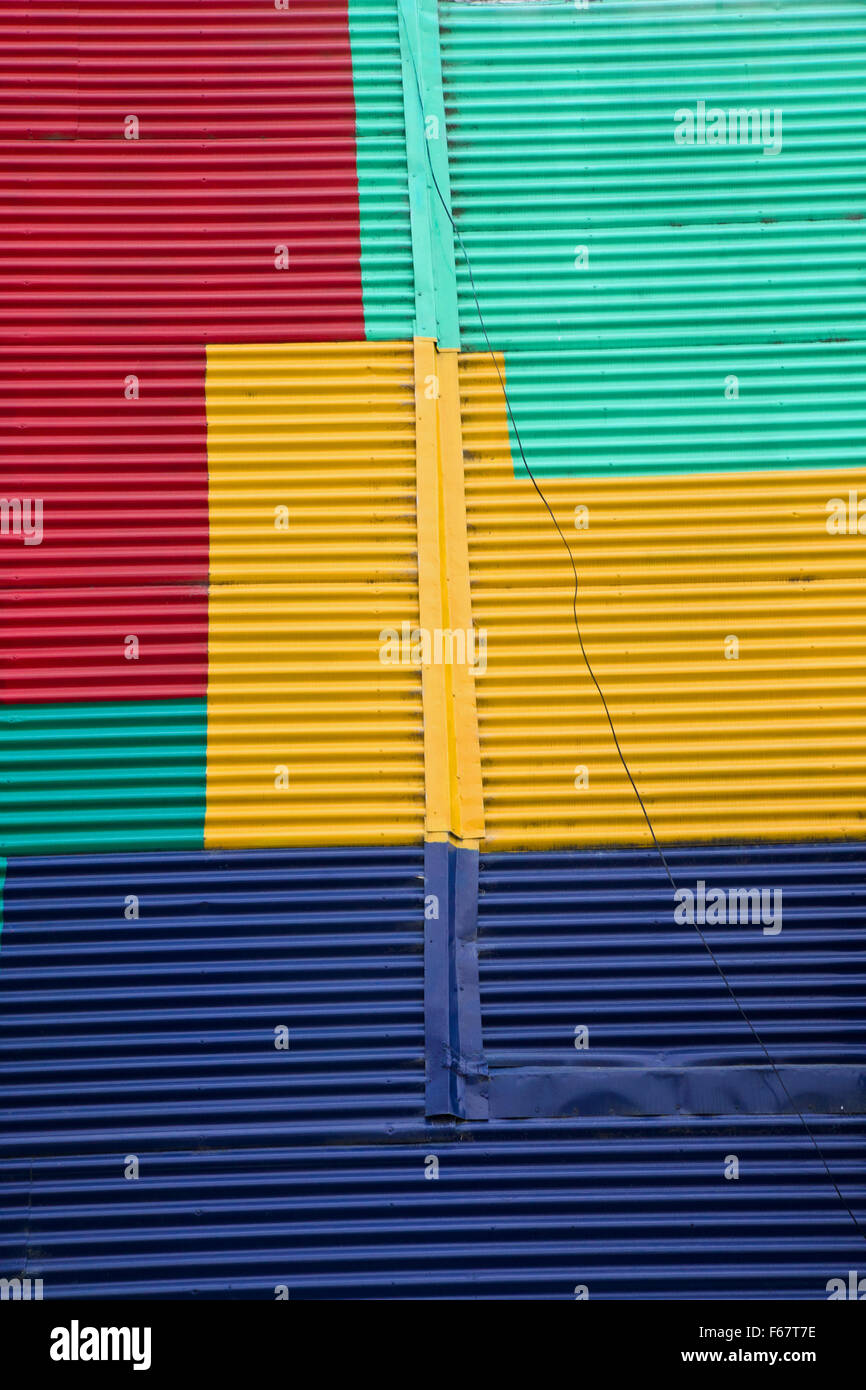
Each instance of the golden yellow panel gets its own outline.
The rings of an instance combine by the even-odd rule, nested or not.
[[[574,554],[579,576],[577,610],[586,651],[609,705],[619,740],[661,841],[862,836],[866,830],[866,538],[857,533],[857,505],[866,502],[866,470],[831,469],[681,477],[539,480]],[[476,679],[487,848],[496,849],[650,843],[647,828],[618,758],[602,705],[582,658],[573,622],[573,575],[568,555],[530,480],[515,478],[502,390],[489,354],[459,359],[473,623],[487,633],[487,670]]]
[[[416,511],[414,366],[412,343],[217,346],[208,348],[207,393],[211,560],[206,847],[410,843],[423,839],[425,804],[421,671],[389,657],[381,632],[419,623]]]

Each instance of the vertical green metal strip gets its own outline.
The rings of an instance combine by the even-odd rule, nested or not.
[[[458,349],[460,345],[453,230],[449,216],[451,205],[437,0],[397,0],[399,19],[412,242],[415,284],[415,336],[437,339],[439,349]]]

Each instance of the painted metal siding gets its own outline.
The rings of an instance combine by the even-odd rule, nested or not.
[[[207,342],[364,339],[364,318],[356,148],[356,106],[347,4],[340,0],[278,8],[255,0],[169,0],[131,9],[85,0],[71,11],[41,1],[3,12],[0,115],[7,214],[0,243],[0,447],[6,462],[2,495],[43,500],[44,536],[37,546],[4,536],[0,542],[0,702],[9,707],[0,734],[12,760],[3,764],[6,824],[0,843],[12,851],[202,845],[209,563],[206,356]],[[394,245],[386,242],[379,254],[393,267]],[[126,655],[130,635],[140,643],[136,660]]]
[[[52,347],[0,346],[0,448],[4,460],[0,497],[42,500],[42,536],[36,545],[10,535],[0,537],[0,702],[136,699],[204,696],[206,680],[206,584],[208,568],[206,433],[203,349],[173,345],[158,348],[57,345]],[[125,659],[123,639],[132,633],[140,638],[140,657],[136,662]],[[127,399],[129,389],[138,390],[138,399]]]
[[[0,538],[1,701],[182,698],[205,695],[208,562],[205,343],[364,337],[352,58],[345,2],[293,3],[289,12],[255,0],[164,0],[133,8],[86,0],[71,8],[38,2],[4,9],[0,22],[0,127],[5,215],[0,245],[0,447],[5,461],[1,495],[44,499],[44,538],[38,546]],[[124,660],[119,635],[138,634],[143,648],[137,663]],[[177,587],[169,599],[150,588],[154,581]],[[138,120],[138,139],[125,138],[130,115]],[[277,268],[281,246],[287,247],[288,269]]]
[[[37,5],[33,28],[26,13],[7,11],[4,21],[7,83],[2,117],[8,140],[3,188],[10,207],[5,226],[4,335],[8,341],[69,345],[257,340],[363,338],[359,219],[355,153],[355,110],[347,8],[343,0],[293,4],[287,12],[254,0],[162,0],[144,7],[121,8],[101,0],[80,0],[71,16],[55,5]],[[45,83],[39,105],[57,117],[52,129],[30,129],[19,113],[34,106],[28,78],[36,71]],[[275,270],[274,247],[288,244],[290,269]],[[124,123],[131,114],[139,119],[139,138],[124,137]],[[57,67],[57,42],[65,49]]]
[[[412,344],[240,346],[209,349],[208,396],[211,517],[210,655],[208,705],[208,846],[421,842],[424,830],[425,788],[421,673],[417,666],[384,664],[381,632],[419,624],[416,509],[414,368]],[[283,767],[287,784],[274,785]]]
[[[504,351],[515,416],[534,471],[540,475],[688,473],[752,469],[860,466],[866,434],[863,371],[866,179],[866,14],[859,0],[776,0],[744,6],[739,0],[699,0],[684,6],[649,0],[606,0],[581,10],[571,3],[467,4],[444,0],[440,12],[453,205],[493,347]],[[767,156],[762,145],[676,145],[676,112],[707,108],[781,111],[782,149]],[[463,255],[457,254],[462,346],[480,350],[485,344]],[[740,399],[725,399],[725,383],[739,377]]]
[[[420,850],[399,849],[108,856],[10,861],[5,893],[5,922],[0,980],[4,1061],[5,1154],[153,1153],[162,1148],[255,1146],[342,1124],[362,1130],[376,1123],[415,1115],[423,1068],[423,857]],[[275,1028],[289,1028],[289,1049],[275,1048]],[[138,919],[124,917],[132,894],[138,899]]]
[[[411,234],[409,188],[397,0],[347,0],[354,82],[356,149],[364,320],[367,339],[408,339],[413,335],[415,312],[415,280]]]
[[[110,850],[202,847],[205,809],[206,712],[204,700],[172,700],[22,704],[0,708],[0,853],[12,855]]]
[[[45,1280],[45,1298],[79,1296],[249,1298],[273,1301],[276,1285],[288,1285],[291,1299],[515,1299],[574,1301],[576,1285],[587,1285],[590,1299],[825,1299],[827,1280],[862,1266],[862,1239],[842,1211],[797,1121],[610,1121],[441,1127],[380,1123],[376,1143],[335,1127],[260,1148],[162,1151],[145,1159],[137,1183],[120,1177],[123,1154],[0,1159],[0,1203],[5,1217],[0,1252],[3,1269],[22,1269]],[[862,1120],[816,1121],[814,1125],[830,1161],[861,1215],[864,1207]],[[723,1180],[725,1156],[740,1156],[740,1181]],[[424,1179],[425,1155],[440,1158],[439,1181]]]
[[[207,654],[207,596],[203,586],[153,585],[146,589],[102,587],[96,600],[89,590],[56,587],[0,592],[0,706],[36,702],[205,698]],[[127,660],[128,637],[134,635],[138,642],[138,658]]]
[[[829,533],[828,502],[849,498],[851,478],[845,470],[638,479],[626,487],[616,478],[546,480],[544,491],[571,546],[579,578],[577,609],[587,654],[607,699],[624,753],[661,840],[862,837],[866,823],[863,774],[866,763],[866,644],[862,619],[866,594],[857,536]],[[648,843],[646,824],[615,750],[608,723],[578,646],[573,613],[573,574],[567,553],[531,483],[513,477],[502,390],[489,356],[469,353],[460,360],[473,622],[488,633],[488,670],[476,678],[488,848],[549,848],[571,844]],[[738,639],[738,659],[726,658],[731,637]],[[574,785],[580,768],[585,768],[589,785]]]
[[[479,953],[484,1049],[490,1066],[764,1066],[765,1059],[735,1007],[694,926],[675,924],[673,896],[655,850],[601,850],[565,853],[482,855],[480,868]],[[765,937],[760,924],[703,925],[701,929],[745,1010],[778,1065],[843,1065],[866,1056],[866,901],[866,844],[675,846],[665,851],[677,884],[694,889],[701,878],[709,888],[756,887],[779,891],[780,932]],[[589,1048],[575,1051],[575,1026],[589,1028]]]
[[[276,1284],[288,1284],[292,1298],[573,1298],[576,1284],[588,1284],[591,1298],[825,1297],[826,1280],[856,1266],[860,1244],[798,1122],[784,1119],[593,1121],[432,1125],[423,1123],[423,864],[420,848],[15,860],[10,864],[0,988],[3,1007],[0,1157],[0,1268],[45,1279],[45,1296],[273,1297]],[[863,1122],[815,1119],[814,1127],[848,1200],[864,1211]],[[735,1151],[742,1162],[739,1182],[723,1181],[724,1157]],[[274,1027],[290,1027],[289,1051],[274,1050]],[[139,896],[139,920],[123,917],[129,894]],[[425,1180],[425,1160],[439,1157],[439,1180]],[[141,1161],[138,1180],[123,1177],[131,1153]]]
[[[40,119],[23,130],[17,112],[32,89],[15,71],[6,118],[21,145],[20,186],[38,190],[10,244],[47,304],[63,287],[63,340],[45,319],[11,353],[23,360],[26,409],[9,417],[24,458],[21,491],[46,478],[52,547],[35,558],[13,551],[4,624],[15,640],[0,718],[4,839],[10,860],[0,970],[0,1275],[44,1278],[47,1295],[272,1297],[283,1283],[294,1298],[574,1298],[576,1285],[608,1298],[825,1298],[827,1281],[856,1266],[863,1246],[799,1120],[776,1116],[429,1123],[424,1120],[424,725],[420,671],[379,661],[380,629],[418,622],[417,432],[456,465],[454,412],[415,400],[410,304],[412,285],[396,8],[356,0],[274,11],[251,0],[157,4],[134,14],[85,0],[73,16],[37,5],[7,51],[28,77],[38,34]],[[775,485],[725,480],[709,490],[618,495],[603,479],[589,498],[589,639],[609,641],[607,669],[668,833],[743,826],[743,785],[761,833],[862,832],[861,780],[861,583],[846,539],[828,540],[815,472]],[[477,682],[489,844],[540,846],[638,836],[574,654],[568,586],[514,468],[490,361],[462,359],[472,620],[491,635],[489,672]],[[481,984],[495,1060],[558,1059],[558,1030],[580,1006],[613,1058],[640,1051],[737,1061],[741,1046],[694,956],[664,932],[646,888],[647,854],[484,857]],[[833,849],[677,850],[686,870],[779,873],[797,906],[769,975],[759,953],[721,942],[735,978],[785,1056],[836,1060],[861,1037],[858,853]],[[807,341],[795,370],[822,382],[799,427],[836,391],[831,463],[855,456],[849,344],[821,357]],[[862,1118],[816,1116],[811,1123],[847,1201],[866,1216]],[[723,670],[734,690],[708,714],[709,667],[684,675],[676,660],[707,661],[734,617],[753,663]],[[589,756],[602,809],[574,817],[555,779]],[[606,16],[641,16],[653,61],[669,41],[670,8],[612,0]],[[71,262],[34,261],[70,190]],[[147,640],[149,667],[115,668],[116,626],[136,622]],[[607,111],[622,30],[587,49]],[[288,274],[262,268],[287,207],[298,220]],[[811,244],[838,249],[838,308],[854,272],[847,232],[826,226]],[[198,694],[209,533],[211,572],[208,707]],[[526,78],[542,92],[559,27],[544,29]],[[130,152],[112,124],[136,103],[146,132]],[[732,550],[693,528],[710,512],[737,532]],[[860,33],[841,0],[822,47]],[[111,179],[120,199],[104,245],[88,239],[104,217]],[[353,153],[357,127],[359,188],[328,183]],[[510,7],[509,24],[544,25],[551,7]],[[553,358],[532,344],[528,379],[537,391]],[[808,67],[810,47],[785,28],[780,49]],[[134,308],[142,332],[134,350],[115,333]],[[786,760],[792,735],[801,738],[800,797]],[[703,21],[682,35],[679,58],[707,42]],[[126,402],[121,385],[141,362],[142,399]],[[567,516],[587,500],[584,485],[556,495]],[[503,23],[500,7],[479,7],[467,24]],[[455,161],[465,173],[466,148],[451,105]],[[663,277],[652,288],[663,331],[669,307]],[[463,499],[429,511],[446,532]],[[562,472],[563,445],[555,440],[542,468]],[[99,576],[89,617],[84,577],[94,562]],[[205,427],[210,444],[210,516],[205,515]],[[743,1164],[739,1183],[723,1181],[730,1152]],[[845,177],[823,209],[848,207]],[[607,284],[609,319],[626,313]],[[114,477],[133,480],[117,506]],[[74,386],[85,366],[95,397]],[[454,573],[435,575],[449,602]],[[658,349],[680,362],[680,338]],[[829,496],[846,476],[826,473]]]

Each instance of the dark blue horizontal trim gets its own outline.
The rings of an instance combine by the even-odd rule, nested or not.
[[[490,1117],[505,1119],[540,1117],[783,1115],[800,1114],[866,1115],[866,1067],[862,1065],[781,1067],[775,1073],[771,1067],[701,1067],[669,1068],[572,1066],[558,1069],[522,1068],[491,1070],[489,1077]]]

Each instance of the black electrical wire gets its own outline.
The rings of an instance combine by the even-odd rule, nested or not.
[[[658,840],[648,812],[622,750],[607,702],[585,649],[578,616],[578,572],[572,549],[555,515],[528,462],[497,357],[490,340],[476,288],[471,262],[460,231],[439,185],[429,148],[429,140],[425,138],[424,145],[433,185],[450,224],[465,261],[473,298],[487,349],[495,367],[505,401],[507,413],[524,467],[568,554],[574,580],[572,608],[574,623],[583,660],[603,707],[619,759],[637,800],[667,878],[674,893],[679,891],[661,845]],[[866,1241],[866,1232],[839,1188],[821,1148],[804,1115],[794,1101],[774,1060],[738,998],[699,924],[693,923],[699,937],[739,1014],[745,1023],[777,1080],[790,1106],[811,1142],[839,1201],[859,1233]],[[411,42],[406,43],[413,70],[422,124],[426,127],[426,116],[420,82]]]

